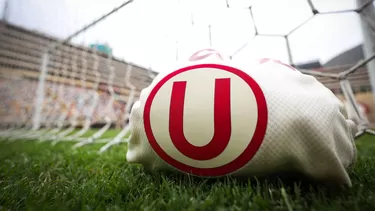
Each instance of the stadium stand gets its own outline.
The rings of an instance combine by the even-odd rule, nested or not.
[[[2,122],[12,121],[21,113],[5,114],[9,111],[14,109],[6,109],[6,107],[13,106],[17,107],[22,102],[15,102],[15,96],[22,101],[28,101],[29,108],[20,108],[15,109],[20,112],[27,110],[30,115],[35,97],[35,92],[30,92],[30,90],[36,90],[39,75],[43,52],[51,43],[59,41],[58,39],[13,25],[0,20],[0,71],[2,92],[1,93],[2,105],[1,112]],[[79,87],[80,83],[80,75],[76,74],[74,79],[70,77],[62,77],[61,73],[62,63],[73,58],[75,54],[81,55],[82,51],[92,52],[92,49],[76,45],[65,44],[60,48],[60,52],[51,55],[48,65],[48,70],[49,74],[46,79],[47,84],[56,81],[67,85],[74,84],[77,92],[82,92]],[[124,85],[124,79],[127,66],[126,62],[113,58],[112,63],[115,69],[115,75],[113,87],[120,101],[126,101],[130,91]],[[99,93],[101,97],[100,103],[97,110],[100,110],[108,99],[107,82],[109,75],[106,63],[107,55],[98,51],[99,65],[98,69],[101,75],[101,82],[99,86]],[[135,96],[138,97],[142,89],[147,86],[152,81],[149,77],[149,70],[136,66],[132,64],[133,68],[130,80],[137,87]],[[86,88],[93,88],[96,77],[92,69],[93,65],[93,58],[87,57]],[[9,78],[22,78],[28,80],[2,80]],[[82,61],[78,59],[77,64],[78,68],[82,67]],[[70,65],[64,65],[68,72],[72,71]],[[123,107],[123,105],[118,105],[118,107]],[[28,90],[28,92],[22,89]]]
[[[27,81],[22,81],[11,84],[14,88],[8,88],[14,95],[21,95],[26,92],[21,90],[15,91],[18,87],[29,87],[29,89],[36,89],[41,64],[41,60],[44,50],[53,42],[59,41],[58,39],[33,31],[28,30],[18,26],[13,25],[0,20],[0,76],[4,78],[11,77],[13,78],[18,77],[30,79]],[[67,84],[71,84],[74,79],[74,84],[79,85],[80,81],[79,74],[77,74],[75,79],[59,77],[61,64],[67,59],[71,59],[74,54],[79,54],[83,51],[91,52],[91,49],[76,45],[69,44],[65,44],[60,48],[61,52],[52,54],[48,66],[48,70],[47,83],[54,80],[59,82],[63,81]],[[371,88],[369,80],[368,73],[366,68],[361,68],[348,77],[352,87],[358,98],[369,108],[368,115],[370,122],[375,122],[374,104],[371,100]],[[123,86],[123,80],[126,71],[127,63],[116,58],[113,58],[113,64],[115,68],[115,76],[113,87],[116,92],[125,102],[130,90]],[[133,65],[133,72],[130,79],[137,88],[135,96],[138,97],[142,89],[150,84],[149,70]],[[109,76],[108,70],[105,66],[106,54],[98,52],[99,58],[99,70],[102,76],[102,80],[99,87],[99,92],[101,96],[101,100],[98,109],[100,110],[108,99],[106,82]],[[326,78],[316,78],[342,99],[342,94],[338,80]],[[90,88],[94,86],[95,79],[95,75],[91,68],[93,63],[92,58],[87,58],[88,62],[88,69],[86,77],[86,87]],[[345,70],[352,65],[348,65],[328,67],[322,67],[315,70],[333,73],[338,73]],[[8,96],[9,103],[3,102],[0,111],[4,118],[5,106],[17,106],[19,103],[12,102],[13,96]],[[32,113],[32,102],[29,108],[20,108],[18,112]],[[28,94],[24,96],[23,100],[31,101],[35,96]],[[2,87],[10,85],[5,80],[1,80]],[[77,61],[77,68],[83,67],[79,60]],[[12,119],[14,115],[8,116],[8,120]],[[307,65],[298,65],[303,68]],[[116,107],[123,107],[123,105],[119,105]],[[157,73],[152,72],[155,76]],[[2,91],[2,95],[6,92]],[[1,96],[4,100],[5,96]],[[70,67],[67,67],[70,72]],[[78,90],[80,88],[74,87]]]

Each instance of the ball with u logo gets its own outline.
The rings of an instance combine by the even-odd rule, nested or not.
[[[152,88],[144,106],[143,115],[144,129],[149,143],[158,156],[171,166],[180,171],[198,176],[206,176],[211,177],[227,175],[237,171],[249,162],[257,152],[261,145],[266,132],[268,116],[266,100],[261,88],[251,76],[239,69],[221,64],[208,64],[204,63],[189,66],[179,69],[165,76]]]

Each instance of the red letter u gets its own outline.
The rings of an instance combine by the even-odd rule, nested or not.
[[[188,157],[197,160],[208,160],[216,157],[222,153],[228,145],[231,135],[231,112],[230,89],[230,78],[215,79],[214,106],[214,132],[212,140],[207,145],[198,147],[193,145],[188,142],[184,134],[183,127],[184,106],[186,85],[186,81],[173,82],[170,106],[169,129],[171,139],[176,148],[183,154]]]

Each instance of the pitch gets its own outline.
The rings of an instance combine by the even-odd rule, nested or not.
[[[353,188],[328,187],[301,179],[283,179],[276,177],[242,180],[229,178],[219,179],[202,179],[167,173],[145,173],[139,165],[130,165],[125,162],[126,154],[126,143],[111,149],[102,155],[98,155],[97,151],[103,144],[90,145],[74,150],[70,149],[73,143],[65,142],[52,147],[49,142],[39,143],[35,141],[0,141],[0,210],[374,210],[375,186],[375,143],[370,136],[363,136],[356,141],[359,153],[357,164],[349,170],[353,184]],[[106,137],[114,136],[117,131],[107,131]]]

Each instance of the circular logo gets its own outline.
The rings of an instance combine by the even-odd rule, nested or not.
[[[243,71],[232,67],[218,64],[199,64],[186,67],[173,72],[160,80],[152,90],[146,101],[144,109],[144,126],[149,143],[156,153],[167,163],[180,171],[198,176],[220,176],[227,175],[241,168],[252,159],[261,145],[266,132],[268,117],[267,104],[263,93],[256,81]]]

